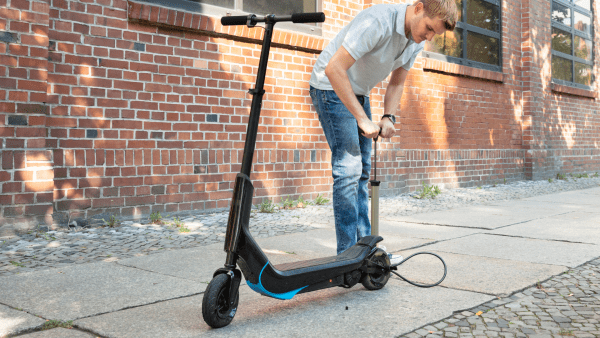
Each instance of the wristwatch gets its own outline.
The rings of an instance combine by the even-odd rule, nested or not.
[[[382,119],[386,117],[389,118],[393,125],[394,124],[396,123],[396,119],[394,115],[388,114],[384,114],[382,117]]]

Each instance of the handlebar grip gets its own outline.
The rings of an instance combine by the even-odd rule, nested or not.
[[[292,14],[292,22],[295,23],[309,23],[324,22],[325,20],[325,14],[322,12],[317,12],[313,13],[300,13]]]
[[[223,26],[236,25],[245,25],[247,24],[248,16],[226,16],[221,18],[221,23]]]

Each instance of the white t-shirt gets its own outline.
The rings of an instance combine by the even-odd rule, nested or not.
[[[325,74],[325,68],[336,51],[343,46],[356,61],[347,73],[355,95],[369,95],[372,88],[389,76],[392,71],[402,66],[408,71],[413,65],[417,56],[424,49],[425,41],[418,44],[405,36],[405,17],[408,4],[379,4],[371,7],[359,13],[347,26],[343,28],[321,53],[314,66],[309,84],[315,88],[323,90],[334,90]]]

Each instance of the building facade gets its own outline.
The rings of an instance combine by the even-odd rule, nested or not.
[[[323,24],[276,25],[252,174],[256,204],[268,197],[276,201],[289,196],[307,199],[330,194],[332,185],[329,149],[308,94],[308,82],[313,65],[324,46],[360,11],[373,5],[403,1],[359,0],[315,0],[293,1],[237,0],[164,1],[153,0],[0,0],[0,192],[0,225],[22,226],[112,215],[141,216],[155,211],[172,212],[229,207],[235,175],[239,172],[253,84],[258,63],[263,29],[220,25],[219,17],[227,15],[324,11],[327,18]],[[418,190],[422,183],[447,187],[470,186],[519,180],[548,179],[562,173],[600,172],[600,103],[598,99],[600,28],[598,0],[456,0],[462,14],[456,30],[430,42],[411,70],[398,113],[397,135],[379,144],[378,161],[383,195]],[[375,122],[383,115],[384,80],[370,95]]]

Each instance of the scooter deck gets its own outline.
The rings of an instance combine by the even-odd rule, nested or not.
[[[320,270],[325,270],[340,266],[360,264],[372,250],[373,245],[369,245],[370,239],[370,237],[362,242],[360,242],[338,255],[308,260],[275,265],[274,268],[282,273],[291,274],[303,273],[303,270],[311,270],[317,267]]]

